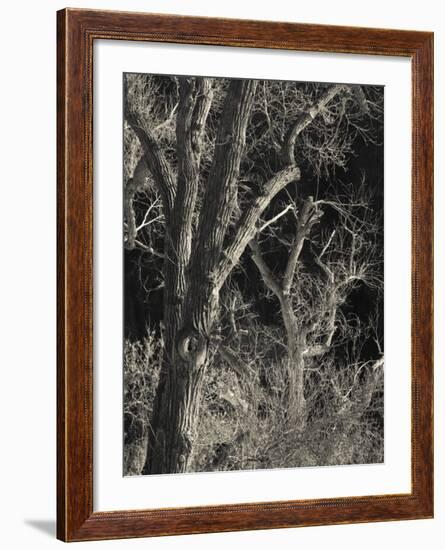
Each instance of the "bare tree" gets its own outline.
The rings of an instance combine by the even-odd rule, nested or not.
[[[305,395],[305,369],[312,364],[313,360],[328,353],[332,348],[336,331],[342,332],[343,340],[351,335],[347,321],[341,316],[341,307],[353,289],[362,283],[376,288],[381,284],[382,262],[381,248],[376,238],[380,225],[369,205],[362,184],[356,198],[350,192],[343,203],[337,195],[333,200],[315,200],[310,196],[303,200],[299,209],[292,202],[283,210],[262,226],[259,232],[266,229],[286,248],[287,260],[282,274],[275,274],[268,265],[256,238],[249,243],[254,261],[266,286],[278,299],[286,335],[288,390],[287,412],[289,424],[300,432],[306,427],[307,416]],[[294,216],[295,234],[289,243],[274,232],[273,225],[279,217],[290,213]],[[329,232],[316,230],[325,209],[335,210],[334,222]],[[302,252],[306,241],[309,245],[312,253],[309,261],[302,260]],[[305,263],[312,267],[309,275]],[[317,244],[320,251],[313,250]]]
[[[150,423],[145,473],[187,472],[192,465],[204,373],[215,352],[215,330],[218,323],[220,293],[225,282],[249,245],[266,283],[271,288],[275,283],[267,274],[255,237],[260,228],[262,215],[276,196],[291,183],[301,181],[298,148],[305,166],[341,165],[355,135],[360,132],[369,135],[362,121],[373,119],[368,114],[373,101],[366,98],[360,87],[343,85],[307,85],[301,94],[298,87],[250,80],[219,81],[207,78],[185,77],[162,80],[142,75],[125,75],[125,119],[127,126],[138,138],[141,154],[126,185],[125,214],[128,247],[142,246],[137,232],[150,222],[147,216],[138,226],[132,207],[135,194],[152,180],[160,197],[164,227],[163,263],[164,294],[163,305],[164,348],[163,360]],[[332,340],[338,299],[344,282],[334,280],[328,283],[322,323],[328,327],[326,337],[318,343],[312,338],[314,321],[302,334],[295,334],[297,325],[291,299],[291,289],[301,248],[321,212],[319,202],[307,198],[298,214],[297,228],[284,279],[274,291],[281,304],[288,337],[289,361],[295,364],[322,351]],[[303,393],[300,389],[303,368],[289,369],[292,399],[297,400],[290,410],[300,411],[304,404]],[[317,256],[321,271],[329,280],[328,244]],[[264,147],[276,151],[274,163],[259,160]],[[277,85],[281,94],[276,106],[270,99]]]

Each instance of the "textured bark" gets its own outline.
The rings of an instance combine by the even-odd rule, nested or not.
[[[226,279],[257,232],[259,218],[275,196],[292,181],[300,181],[300,169],[292,158],[296,137],[323,108],[329,100],[341,91],[342,87],[331,87],[311,110],[307,122],[300,120],[292,127],[283,148],[292,153],[292,157],[271,179],[263,184],[261,193],[252,200],[240,217],[229,243],[225,244],[230,221],[237,204],[238,181],[247,128],[257,83],[249,80],[231,80],[225,99],[217,133],[214,152],[200,212],[195,212],[199,181],[202,138],[206,120],[212,101],[211,81],[207,79],[183,78],[180,82],[178,111],[176,117],[176,133],[178,166],[176,183],[169,164],[162,153],[144,116],[126,109],[127,120],[142,144],[145,161],[161,194],[166,224],[164,276],[165,280],[164,303],[165,350],[149,433],[145,473],[185,472],[191,468],[195,436],[199,414],[200,397],[204,372],[210,358],[210,340],[219,309],[219,292]],[[295,422],[304,420],[304,372],[301,345],[289,295],[290,284],[314,208],[311,202],[303,211],[285,279],[279,298],[283,308],[289,352],[289,408],[296,412]]]
[[[147,460],[144,469],[145,473],[186,472],[192,459],[193,441],[198,415],[202,377],[205,366],[205,355],[192,352],[185,354],[184,341],[177,335],[182,323],[184,302],[189,281],[188,273],[193,237],[193,220],[198,189],[202,134],[212,99],[211,85],[209,79],[181,79],[179,107],[176,124],[178,162],[177,191],[165,244],[165,261],[164,265],[165,291],[164,295],[165,357],[156,394],[148,442]]]
[[[166,260],[164,266],[165,287],[164,306],[164,318],[166,346],[167,350],[171,350],[175,343],[176,335],[182,320],[182,313],[188,282],[187,270],[189,266],[193,236],[193,230],[192,226],[198,189],[201,152],[201,137],[206,119],[210,108],[212,97],[210,80],[206,79],[199,81],[183,78],[180,82],[180,98],[176,126],[178,162],[177,190],[168,233],[165,245],[166,251]]]
[[[138,137],[143,149],[143,154],[147,167],[151,173],[157,185],[162,198],[164,214],[167,221],[169,223],[176,192],[176,187],[173,172],[170,165],[162,152],[149,124],[141,114],[131,110],[129,105],[125,103],[125,116],[128,123]]]
[[[293,429],[300,431],[304,429],[306,422],[306,404],[304,394],[304,371],[305,365],[304,356],[307,350],[306,335],[306,330],[299,330],[299,324],[294,312],[291,291],[291,286],[294,279],[296,267],[305,241],[315,223],[317,223],[322,213],[314,203],[311,196],[303,204],[299,217],[293,242],[283,276],[280,280],[273,273],[267,265],[261,253],[258,243],[252,239],[249,244],[252,254],[252,258],[258,269],[266,286],[273,292],[280,302],[280,309],[285,329],[287,350],[286,365],[288,385],[287,390],[287,415],[289,426]]]
[[[233,80],[230,85],[225,101],[221,121],[217,135],[213,160],[208,179],[200,215],[195,247],[191,263],[189,291],[187,297],[187,308],[184,326],[188,329],[209,337],[218,308],[219,291],[216,270],[221,258],[224,239],[226,235],[232,213],[236,205],[237,185],[240,164],[245,143],[246,129],[254,97],[256,82],[248,80]]]
[[[321,312],[327,319],[327,323],[326,332],[320,343],[313,345],[305,349],[305,357],[309,358],[321,355],[329,351],[336,328],[335,323],[337,314],[339,298],[338,291],[340,285],[336,283],[334,274],[330,268],[322,261],[322,257],[331,240],[330,238],[322,252],[315,260],[326,276],[325,285],[327,290],[325,304],[325,308],[323,312]],[[307,335],[315,328],[312,326],[307,326]]]
[[[135,248],[136,239],[137,233],[136,218],[133,206],[134,195],[136,191],[136,188],[134,182],[134,178],[130,178],[125,187],[124,196],[124,218],[126,223],[127,233],[127,239],[125,243],[125,247],[130,250]]]
[[[307,419],[306,402],[304,394],[304,386],[305,364],[303,355],[306,344],[305,334],[302,332],[298,332],[298,324],[293,309],[293,305],[291,299],[288,295],[284,294],[281,301],[281,307],[282,315],[286,331],[287,355],[287,376],[288,382],[287,393],[287,421],[290,429],[301,431],[305,428]]]
[[[193,460],[194,441],[199,415],[200,397],[203,377],[209,357],[208,341],[218,312],[218,293],[213,274],[220,259],[223,242],[235,203],[237,179],[245,140],[246,129],[252,105],[256,82],[238,80],[231,83],[225,100],[212,163],[208,179],[196,235],[192,236],[192,224],[198,184],[201,134],[210,105],[210,90],[207,81],[199,83],[185,81],[181,83],[180,104],[177,121],[178,167],[178,188],[172,218],[170,235],[172,262],[166,263],[166,308],[164,313],[167,327],[166,357],[156,395],[144,473],[185,472],[189,470]]]
[[[300,177],[300,170],[298,166],[289,166],[280,171],[272,178],[264,184],[262,194],[256,197],[245,211],[240,218],[235,231],[233,239],[223,252],[222,257],[216,270],[216,285],[219,290],[233,268],[237,263],[249,243],[254,237],[257,231],[257,223],[261,215],[270,203],[273,198],[292,181],[299,181]]]
[[[205,355],[197,353],[186,362],[177,354],[166,363],[157,391],[152,419],[152,431],[149,436],[146,462],[144,467],[143,474],[182,473],[189,471],[192,463],[196,428],[199,417],[199,410],[202,387],[203,374],[205,367]]]

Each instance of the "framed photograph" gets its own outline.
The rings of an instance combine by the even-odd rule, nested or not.
[[[433,518],[433,33],[71,9],[58,11],[58,539],[74,541],[425,518]]]

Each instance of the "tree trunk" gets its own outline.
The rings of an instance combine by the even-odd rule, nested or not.
[[[203,377],[206,364],[206,360],[201,364],[199,360],[192,362],[186,362],[178,358],[175,365],[169,364],[163,371],[156,397],[152,419],[152,425],[156,430],[150,429],[148,437],[147,457],[143,474],[183,473],[190,471],[193,458],[193,452],[199,415]]]
[[[287,363],[288,393],[287,416],[288,424],[290,429],[294,429],[300,432],[305,428],[306,422],[306,402],[304,396],[304,363],[303,352],[305,348],[302,335],[297,333],[297,322],[292,307],[292,303],[289,295],[282,294],[280,299],[282,315],[286,331],[287,355]]]
[[[182,86],[177,125],[178,157],[178,187],[169,230],[166,235],[166,247],[164,309],[166,359],[162,367],[160,381],[157,389],[148,441],[147,456],[143,474],[176,473],[191,471],[204,372],[209,359],[209,342],[219,308],[219,289],[215,272],[220,262],[224,240],[236,200],[236,188],[242,154],[245,142],[246,128],[253,101],[256,81],[231,81],[225,101],[215,147],[213,162],[211,166],[196,234],[192,235],[192,215],[196,198],[198,178],[195,137],[196,127],[191,118],[194,109],[192,99],[193,85],[186,80]]]

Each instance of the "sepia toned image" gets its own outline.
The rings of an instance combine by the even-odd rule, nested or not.
[[[384,459],[383,223],[384,186],[383,175],[384,87],[370,85],[260,80],[126,73],[123,77],[123,188],[124,306],[123,409],[124,475],[137,475],[307,467],[381,463]]]

